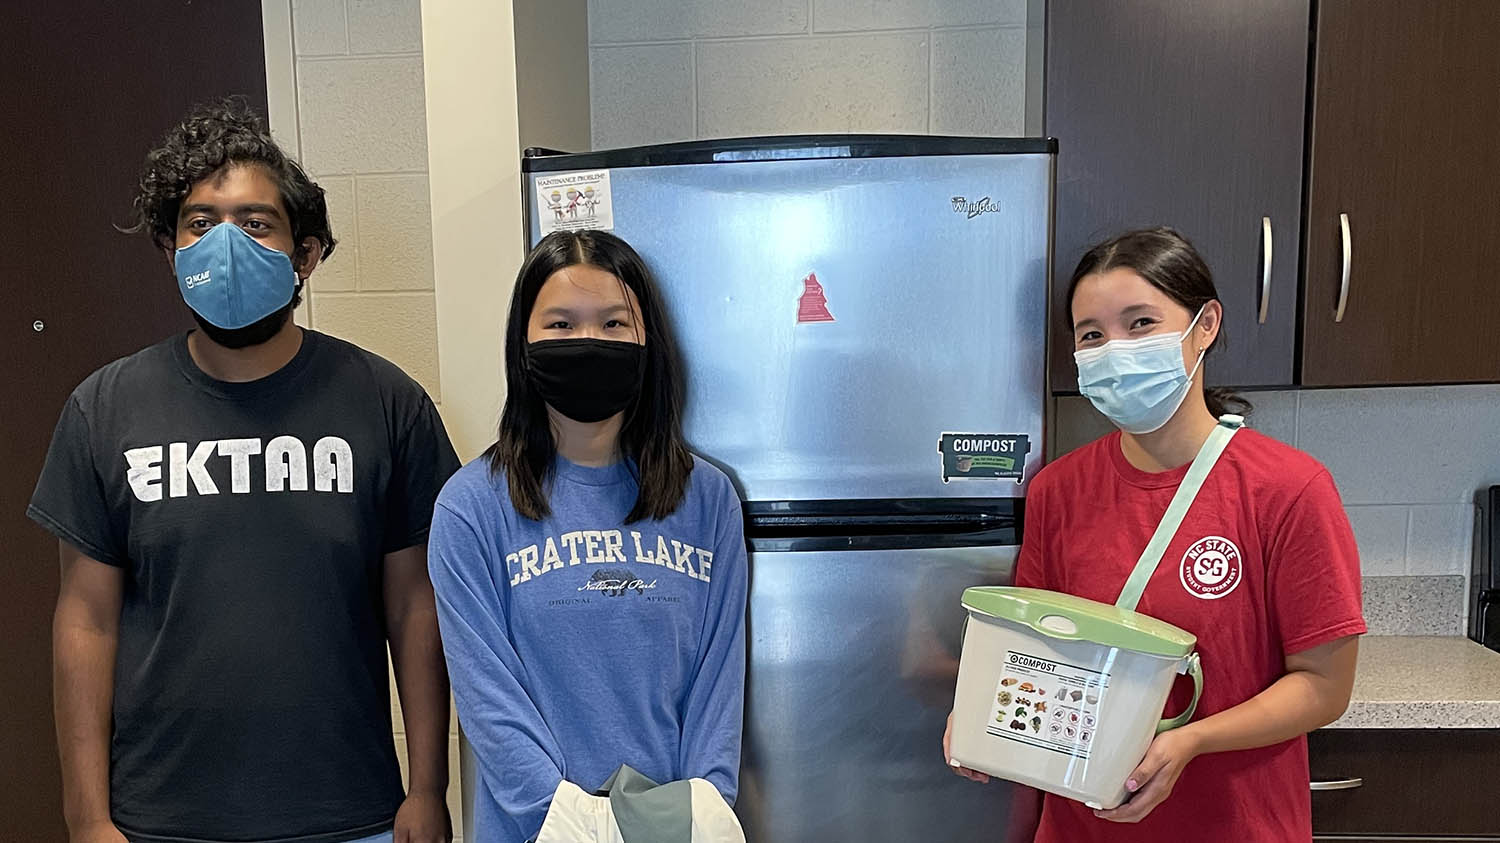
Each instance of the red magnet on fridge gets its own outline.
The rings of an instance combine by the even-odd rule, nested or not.
[[[803,279],[804,289],[799,299],[797,323],[832,322],[836,320],[827,307],[827,300],[822,286],[818,281],[815,273],[811,273]]]

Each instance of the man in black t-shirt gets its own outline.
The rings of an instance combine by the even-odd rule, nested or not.
[[[56,709],[68,826],[73,843],[395,840],[428,843],[451,839],[447,807],[448,687],[425,558],[433,501],[458,462],[436,411],[424,390],[392,364],[358,347],[295,325],[291,318],[307,276],[334,248],[323,192],[275,145],[259,118],[231,100],[197,109],[150,153],[135,204],[138,227],[162,249],[200,328],[113,362],[84,380],[64,406],[28,515],[59,537],[62,577],[54,625]],[[387,641],[404,712],[411,789],[404,793],[393,741],[387,670]]]

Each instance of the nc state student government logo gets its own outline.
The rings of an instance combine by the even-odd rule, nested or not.
[[[1240,551],[1230,540],[1216,536],[1209,536],[1196,541],[1185,553],[1180,564],[1180,579],[1183,586],[1188,592],[1199,598],[1210,600],[1222,598],[1234,591],[1244,577]]]

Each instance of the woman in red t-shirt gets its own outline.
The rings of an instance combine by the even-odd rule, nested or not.
[[[1237,434],[1212,470],[1147,587],[1137,609],[1197,635],[1206,683],[1196,715],[1188,725],[1158,735],[1127,783],[1132,798],[1117,809],[1101,811],[1050,794],[1045,797],[1035,838],[1040,843],[1099,841],[1219,841],[1279,843],[1311,840],[1310,793],[1305,735],[1339,717],[1348,705],[1363,624],[1358,556],[1352,533],[1330,474],[1310,456],[1246,428]],[[1168,228],[1134,231],[1098,245],[1083,257],[1072,277],[1068,302],[1081,392],[1121,430],[1050,463],[1031,482],[1016,583],[1113,603],[1199,449],[1222,414],[1249,403],[1204,385],[1203,357],[1222,337],[1223,310],[1207,266],[1188,241]],[[1181,711],[1189,696],[1179,686],[1166,708]],[[985,774],[956,766],[959,775],[986,782]]]

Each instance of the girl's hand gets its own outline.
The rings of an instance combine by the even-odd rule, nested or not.
[[[1127,788],[1132,794],[1128,802],[1114,809],[1094,811],[1097,817],[1114,822],[1127,823],[1138,823],[1171,794],[1176,782],[1189,762],[1200,753],[1196,734],[1190,725],[1158,735],[1152,743],[1145,757],[1127,780]]]
[[[956,775],[981,783],[988,783],[990,779],[989,775],[982,772],[963,767],[953,763],[951,757],[951,737],[953,716],[950,711],[942,741],[943,747],[943,755],[945,762]]]

